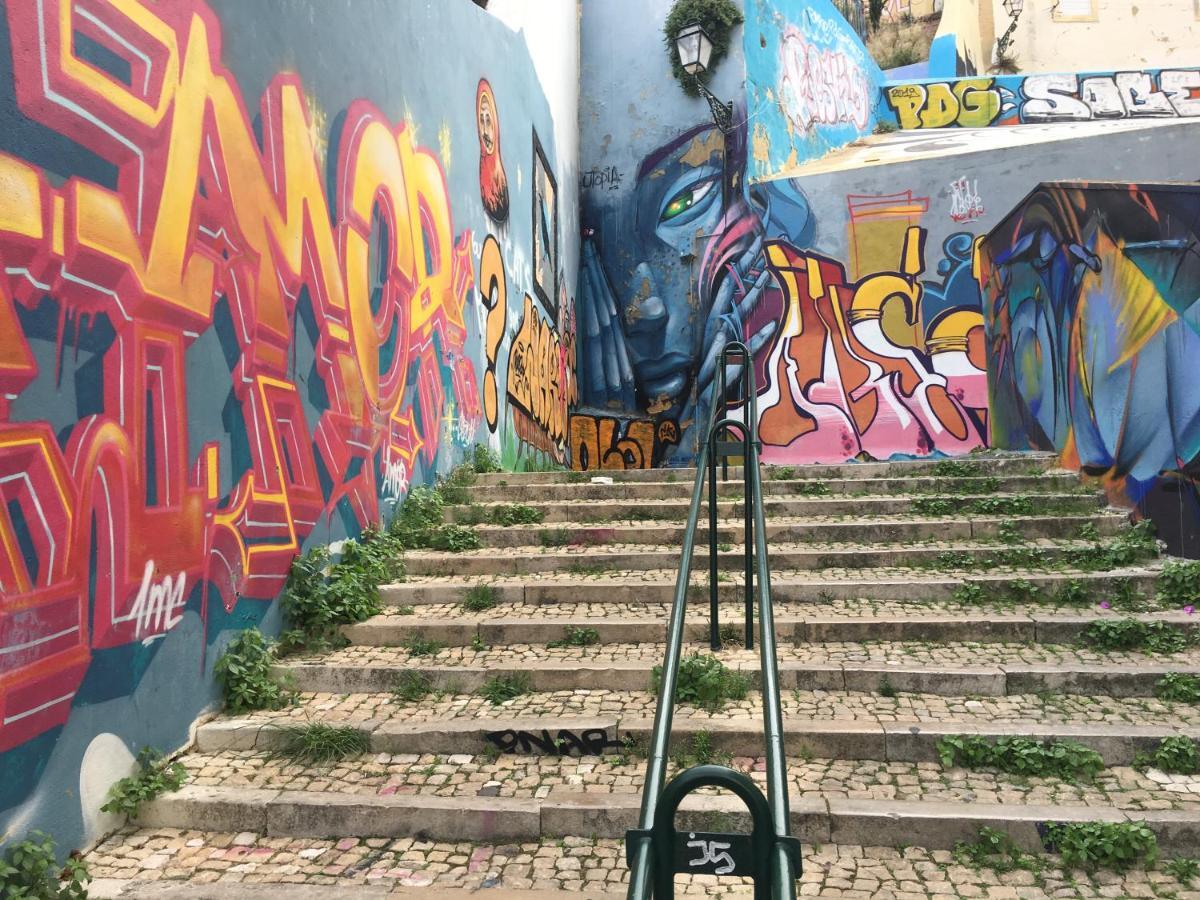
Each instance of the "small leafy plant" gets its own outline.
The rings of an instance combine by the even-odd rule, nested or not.
[[[1165,674],[1155,685],[1154,691],[1156,697],[1163,700],[1193,704],[1200,703],[1200,676],[1183,673],[1173,672]]]
[[[532,692],[532,684],[529,674],[524,672],[520,672],[511,674],[495,676],[487,680],[479,690],[479,695],[494,705],[498,705],[528,693]]]
[[[444,644],[436,640],[426,638],[418,634],[412,634],[401,644],[411,657],[425,657],[434,656],[444,648]]]
[[[717,657],[693,651],[680,661],[676,686],[676,704],[688,704],[710,710],[721,710],[729,700],[742,700],[749,690],[749,680],[745,675],[728,669]],[[656,694],[660,692],[662,680],[662,666],[655,666],[653,673],[653,689]]]
[[[1200,561],[1192,560],[1167,560],[1157,578],[1157,600],[1163,607],[1180,607],[1188,605],[1196,605],[1200,600]]]
[[[187,778],[187,771],[182,763],[168,761],[156,748],[144,747],[137,755],[138,771],[133,775],[121,779],[111,786],[106,803],[100,809],[105,812],[118,813],[136,819],[143,803],[151,801],[166,792],[179,789]]]
[[[238,714],[259,709],[280,709],[291,703],[292,697],[271,675],[270,670],[273,660],[271,647],[259,630],[252,628],[242,632],[229,643],[214,666],[214,674],[223,691],[226,707],[231,714]]]
[[[1081,607],[1088,604],[1089,599],[1087,590],[1078,579],[1070,579],[1060,585],[1054,596],[1054,603],[1060,606]]]
[[[478,443],[474,445],[472,457],[472,466],[474,471],[479,474],[496,473],[503,471],[499,455],[486,446]]]
[[[812,481],[798,483],[794,488],[794,493],[799,496],[820,497],[830,495],[830,489],[824,483]]]
[[[464,610],[471,612],[482,612],[493,608],[499,603],[499,593],[494,586],[486,584],[478,584],[469,589],[464,598],[461,605]]]
[[[989,768],[1024,776],[1058,777],[1067,780],[1092,780],[1104,767],[1103,759],[1098,753],[1076,742],[1059,740],[1044,742],[1022,737],[1002,737],[993,742],[980,735],[948,735],[938,740],[937,748],[943,766],[947,768],[957,765],[972,769]]]
[[[554,547],[565,546],[571,543],[572,537],[571,530],[560,527],[552,529],[544,529],[539,532],[539,540],[541,545],[545,547]]]
[[[1182,884],[1190,886],[1200,873],[1200,861],[1194,858],[1178,857],[1172,859],[1166,863],[1165,868],[1168,873]]]
[[[600,637],[599,632],[594,628],[566,627],[563,639],[548,642],[546,647],[553,648],[578,647],[587,647],[599,643]]]
[[[672,760],[678,769],[685,769],[693,766],[714,764],[728,766],[732,760],[732,754],[726,751],[716,749],[713,745],[713,737],[710,731],[700,730],[693,735],[687,745],[678,749],[672,756]]]
[[[368,733],[351,726],[336,726],[323,723],[309,723],[304,725],[290,726],[283,729],[279,755],[301,764],[324,764],[364,754],[370,749],[370,738]]]
[[[423,699],[434,691],[431,678],[423,672],[412,670],[405,670],[397,675],[392,691],[396,699],[402,702],[416,702]]]
[[[56,863],[55,840],[43,832],[34,830],[27,839],[9,843],[0,857],[0,896],[5,900],[24,898],[31,900],[87,900],[87,884],[91,879],[85,863],[73,855],[61,870]]]
[[[954,857],[959,864],[976,868],[989,868],[1001,874],[1017,870],[1039,872],[1043,866],[1042,860],[1035,855],[1027,853],[1020,848],[1007,833],[986,826],[981,828],[977,839],[972,842],[959,842],[954,849]]]
[[[493,524],[507,526],[522,524],[538,524],[542,522],[544,514],[540,509],[524,504],[502,504],[492,509],[490,517]]]
[[[918,515],[931,516],[940,516],[950,514],[954,509],[956,504],[952,500],[940,497],[917,497],[912,502],[912,511]]]
[[[1141,771],[1151,768],[1167,773],[1190,774],[1200,773],[1200,744],[1191,738],[1183,735],[1177,735],[1163,739],[1157,749],[1151,753],[1141,752],[1137,753],[1133,761],[1133,767]]]
[[[1047,823],[1044,830],[1047,849],[1060,854],[1066,867],[1083,869],[1091,871],[1101,868],[1124,871],[1138,864],[1152,866],[1157,858],[1158,848],[1155,835],[1144,822],[1073,822],[1069,823]]]
[[[1083,634],[1084,643],[1096,648],[1109,651],[1123,651],[1143,649],[1150,653],[1161,654],[1177,653],[1187,649],[1190,643],[1188,633],[1163,622],[1146,622],[1131,618],[1118,619],[1103,619],[1089,623]]]

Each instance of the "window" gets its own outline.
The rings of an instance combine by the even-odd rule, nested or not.
[[[1067,22],[1077,22],[1098,21],[1098,0],[1053,0],[1052,13],[1054,21]]]

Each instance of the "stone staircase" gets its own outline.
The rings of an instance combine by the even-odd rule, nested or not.
[[[301,694],[292,708],[204,722],[183,759],[190,780],[90,854],[97,896],[339,896],[342,890],[434,896],[484,888],[520,896],[624,896],[623,833],[635,825],[655,702],[650,683],[661,653],[694,471],[611,472],[611,485],[571,473],[485,475],[469,488],[471,503],[448,511],[457,522],[486,521],[500,504],[530,505],[543,515],[537,525],[474,525],[483,545],[475,551],[409,553],[407,582],[384,587],[385,614],[345,630],[350,645],[319,657],[289,657],[277,666]],[[1097,619],[1129,615],[1192,629],[1195,619],[1184,611],[1120,611],[1140,597],[1153,598],[1159,561],[1104,571],[1072,571],[1064,552],[1118,539],[1126,518],[1044,456],[983,456],[959,463],[922,462],[763,469],[794,830],[806,846],[803,896],[1190,896],[1167,872],[1004,874],[962,866],[950,850],[990,825],[1034,850],[1043,822],[1145,820],[1166,857],[1200,855],[1200,778],[1133,770],[1133,755],[1174,734],[1200,737],[1200,707],[1155,698],[1155,686],[1167,672],[1200,673],[1200,650],[1158,655],[1090,649],[1084,630]],[[750,694],[717,710],[679,706],[671,746],[685,755],[714,756],[763,779],[758,653],[730,642],[717,656],[752,680]],[[941,766],[938,739],[963,734],[1072,739],[1102,754],[1106,768],[1090,783]],[[723,623],[738,624],[742,606],[742,490],[737,470],[720,488],[718,549]],[[343,762],[305,767],[279,754],[284,728],[311,723],[350,726],[363,734],[370,752]],[[749,830],[738,800],[711,792],[688,800],[680,821],[705,830]],[[707,540],[702,513],[685,650],[707,652]],[[747,892],[749,886],[700,876],[678,882],[698,895]],[[525,691],[496,704],[480,694],[499,684]],[[399,682],[430,692],[419,699],[396,694]],[[1073,607],[1054,605],[1064,595],[1087,600]]]

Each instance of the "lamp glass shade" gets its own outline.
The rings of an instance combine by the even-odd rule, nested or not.
[[[1024,0],[1004,0],[1003,5],[1006,11],[1011,17],[1015,18],[1020,16],[1023,10],[1024,4]]]
[[[688,25],[677,34],[676,44],[681,64],[686,73],[695,76],[707,71],[712,55],[712,44],[710,38],[700,25]]]

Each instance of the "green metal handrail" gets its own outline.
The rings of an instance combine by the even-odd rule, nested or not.
[[[673,877],[677,871],[679,846],[674,828],[675,811],[686,794],[701,785],[717,785],[733,791],[746,802],[755,825],[752,835],[689,835],[688,847],[701,847],[703,871],[752,876],[755,880],[755,898],[793,900],[800,867],[799,841],[791,837],[776,644],[759,461],[756,396],[753,361],[747,346],[733,341],[723,349],[706,428],[697,457],[696,476],[683,541],[679,573],[668,627],[659,698],[648,758],[639,827],[628,834],[626,851],[631,873],[628,894],[629,900],[665,900],[673,895]],[[743,774],[722,766],[704,766],[686,770],[664,787],[684,629],[694,541],[707,466],[716,467],[716,430],[736,423],[743,432],[744,477],[750,488],[743,503],[752,508],[755,567],[758,583],[760,652],[766,756],[767,798]],[[744,361],[741,379],[745,396],[742,406],[744,422],[725,422],[726,370],[730,354],[739,354]],[[710,555],[716,554],[716,528],[709,524]],[[727,866],[714,865],[727,858]]]

